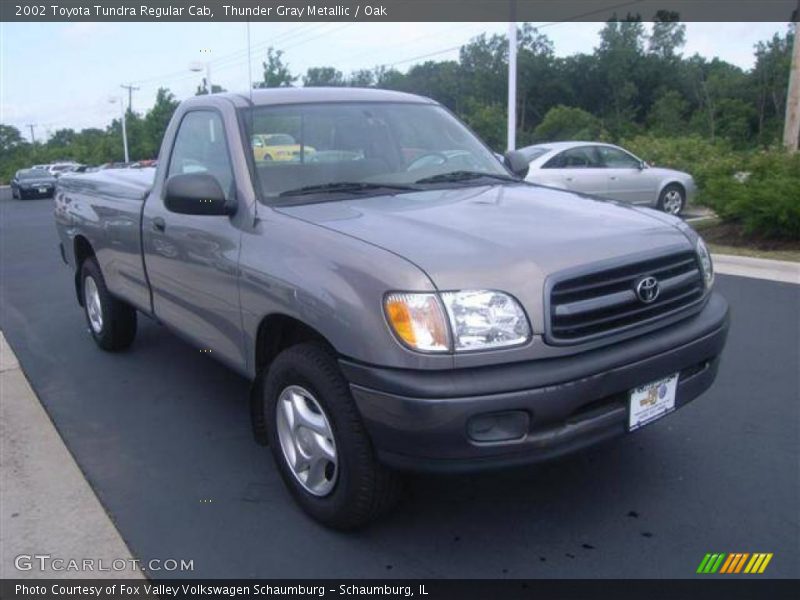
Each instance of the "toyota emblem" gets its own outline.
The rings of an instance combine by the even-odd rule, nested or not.
[[[649,304],[655,301],[658,297],[660,292],[660,288],[658,280],[652,276],[647,276],[642,278],[636,283],[635,288],[636,295],[642,303]]]

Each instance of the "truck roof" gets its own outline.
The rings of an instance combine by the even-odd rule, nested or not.
[[[394,102],[435,104],[435,101],[425,97],[401,92],[372,88],[332,87],[288,87],[284,88],[253,89],[252,96],[247,92],[214,94],[215,97],[229,98],[236,106],[244,106],[249,104],[251,100],[255,106],[264,106],[278,104],[314,103],[325,102]],[[209,96],[197,96],[185,102],[200,101]]]

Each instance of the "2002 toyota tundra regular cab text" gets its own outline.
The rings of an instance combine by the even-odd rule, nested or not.
[[[254,381],[251,405],[256,438],[269,444],[281,476],[298,503],[317,520],[340,529],[361,526],[391,505],[402,470],[461,470],[522,464],[563,454],[638,428],[693,400],[713,383],[728,329],[728,305],[714,290],[710,254],[696,233],[675,216],[521,182],[528,164],[518,153],[507,153],[504,166],[453,114],[429,99],[389,91],[317,88],[254,91],[251,95],[219,94],[188,99],[177,110],[165,134],[157,168],[62,176],[58,185],[55,212],[63,259],[75,269],[75,288],[95,341],[106,351],[127,348],[135,338],[137,311],[152,317]],[[254,150],[254,141],[276,133],[294,139],[292,156],[276,160]]]

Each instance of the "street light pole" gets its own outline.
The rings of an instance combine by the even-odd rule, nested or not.
[[[511,151],[515,150],[516,144],[516,124],[517,120],[516,115],[517,77],[517,31],[515,19],[516,17],[515,2],[511,3],[511,21],[509,24],[508,41],[509,45],[508,52],[509,56],[508,71],[508,100],[507,143],[507,150]]]
[[[204,69],[206,73],[206,83],[208,94],[213,94],[213,85],[211,81],[211,65],[210,61],[198,61],[192,62],[189,66],[189,70],[193,72],[202,72]]]
[[[798,139],[800,135],[800,43],[798,39],[800,35],[800,0],[794,16],[795,25],[794,30],[794,36],[786,105],[783,142],[787,150],[791,153],[798,152]]]

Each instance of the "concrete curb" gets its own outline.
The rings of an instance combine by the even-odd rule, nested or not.
[[[0,330],[0,578],[88,578],[144,578],[141,571],[130,569],[132,555],[52,423],[21,370],[17,358]],[[48,555],[53,559],[64,559],[63,567],[55,564],[42,569],[36,559],[22,560],[21,565],[31,564],[30,570],[18,570],[15,566],[16,556]],[[68,561],[75,559],[80,566],[85,560],[93,560],[94,570],[69,569]],[[125,570],[121,571],[112,566],[115,560],[125,561]]]
[[[716,272],[721,274],[747,277],[796,284],[800,285],[800,263],[795,262],[774,260],[732,255],[718,254],[712,254]]]

